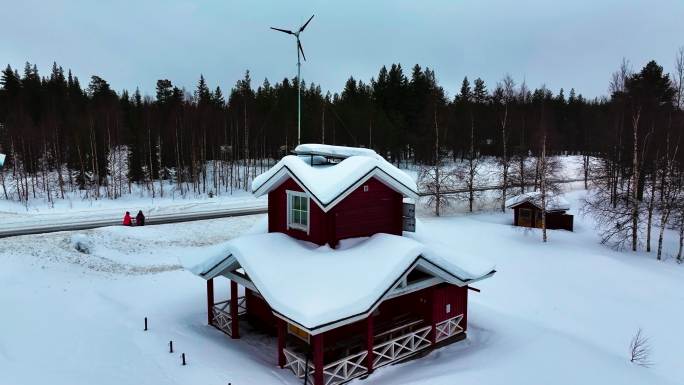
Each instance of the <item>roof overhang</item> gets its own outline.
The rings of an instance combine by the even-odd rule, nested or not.
[[[420,255],[419,255],[365,311],[319,325],[313,326],[306,326],[272,308],[272,312],[276,317],[296,326],[311,335],[319,334],[366,318],[376,310],[384,300],[397,297],[445,282],[461,287],[467,286],[492,276],[496,273],[496,269],[476,279],[463,279],[453,274],[446,269]],[[207,280],[220,276],[228,278],[256,292],[268,302],[268,300],[259,289],[249,278],[249,272],[242,268],[236,258],[231,254],[206,271],[198,275]],[[406,278],[414,269],[420,269],[432,276],[413,284],[406,284]],[[238,272],[241,268],[245,273]]]
[[[376,166],[365,174],[354,183],[345,188],[341,193],[328,202],[324,202],[311,191],[297,176],[287,165],[285,165],[257,188],[253,193],[256,197],[262,196],[273,190],[290,178],[294,180],[314,201],[324,212],[327,212],[344,199],[350,194],[370,179],[375,178],[390,188],[408,198],[417,199],[419,198],[418,192],[404,184],[380,168]]]

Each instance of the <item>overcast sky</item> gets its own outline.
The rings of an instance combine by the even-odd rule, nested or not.
[[[0,64],[22,68],[25,61],[37,64],[42,75],[47,75],[53,61],[74,72],[85,86],[93,73],[103,77],[117,90],[140,88],[143,93],[153,95],[156,79],[168,78],[177,86],[193,89],[201,72],[212,89],[218,85],[227,92],[248,68],[257,86],[267,77],[272,83],[296,75],[296,54],[294,42],[290,36],[269,30],[269,25],[294,29],[312,14],[316,15],[301,38],[308,61],[302,65],[303,80],[320,84],[324,90],[339,91],[350,74],[367,82],[385,64],[400,62],[408,74],[415,63],[433,68],[441,84],[452,97],[456,93],[464,76],[484,78],[490,90],[507,71],[520,83],[524,78],[531,88],[545,84],[556,93],[561,86],[568,91],[571,87],[588,97],[605,95],[610,74],[625,56],[637,70],[652,58],[671,72],[676,49],[684,44],[684,0],[597,0],[547,1],[538,0],[286,1],[197,1],[167,0],[69,1],[5,0],[1,8],[4,14],[0,26]]]

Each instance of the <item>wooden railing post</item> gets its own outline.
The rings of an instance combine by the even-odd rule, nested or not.
[[[431,323],[432,329],[430,335],[430,340],[433,345],[436,344],[437,331],[436,324],[437,326],[438,311],[439,293],[436,285],[431,288],[432,293],[431,294]]]
[[[285,355],[284,353],[286,334],[286,326],[284,320],[277,318],[277,329],[278,333],[277,348],[278,349],[277,356],[278,364],[282,369],[286,363]]]
[[[230,280],[231,284],[230,290],[231,294],[230,297],[230,304],[231,326],[231,338],[235,339],[239,338],[239,333],[238,310],[238,289],[237,282]]]
[[[366,366],[369,374],[373,371],[373,360],[374,338],[374,324],[373,315],[369,314],[367,318],[367,326],[366,345],[367,351],[366,362]]]
[[[324,385],[324,359],[323,338],[323,334],[318,334],[311,337],[313,345],[314,382],[314,385]]]
[[[213,314],[214,298],[214,294],[213,277],[212,279],[208,279],[206,282],[207,286],[207,315],[208,323],[209,325],[213,325]]]

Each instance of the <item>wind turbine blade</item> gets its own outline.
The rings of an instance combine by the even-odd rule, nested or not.
[[[313,14],[304,25],[300,28],[299,32],[302,32],[313,18],[314,16]]]
[[[292,31],[278,28],[272,27],[270,27],[271,29],[282,32],[289,34],[295,34]]]
[[[300,39],[297,39],[298,47],[304,59],[305,62],[306,60],[306,58],[300,41],[298,40]]]

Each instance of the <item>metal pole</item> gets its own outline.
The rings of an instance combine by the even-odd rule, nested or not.
[[[299,39],[297,36],[297,52],[298,60],[297,64],[298,68],[298,74],[297,79],[298,83],[297,87],[298,91],[298,128],[297,145],[301,144],[301,69],[299,44]]]

